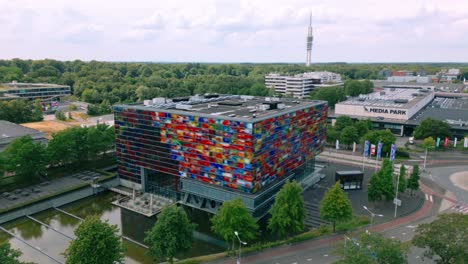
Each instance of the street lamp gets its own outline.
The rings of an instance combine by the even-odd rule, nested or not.
[[[376,214],[372,212],[365,206],[362,207],[371,214],[371,229],[373,226],[373,220],[375,216],[382,217],[384,216],[381,214]]]
[[[238,238],[239,244],[239,251],[237,260],[237,264],[240,264],[241,262],[241,245],[244,244],[242,245],[247,245],[247,243],[241,240],[239,236],[239,233],[236,231],[234,231],[235,236]]]

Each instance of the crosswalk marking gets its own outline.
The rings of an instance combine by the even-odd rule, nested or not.
[[[452,209],[453,209],[458,212],[464,214],[468,214],[468,205],[457,204],[453,206],[452,205]]]
[[[425,199],[431,202],[432,204],[433,202],[433,196],[430,194],[425,194]]]

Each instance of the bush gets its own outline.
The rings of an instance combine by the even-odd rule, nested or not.
[[[57,120],[65,121],[66,120],[66,116],[65,115],[62,111],[58,110],[55,112],[55,116]]]
[[[410,156],[410,154],[403,148],[398,147],[395,154],[397,156],[395,157],[402,158],[409,158]]]

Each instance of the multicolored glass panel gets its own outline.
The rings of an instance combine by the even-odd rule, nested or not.
[[[313,107],[255,122],[245,122],[228,120],[217,117],[201,117],[187,114],[183,115],[165,112],[158,112],[119,107],[115,107],[115,125],[117,137],[116,147],[119,164],[119,174],[121,178],[140,183],[140,166],[146,168],[180,177],[189,177],[199,181],[249,193],[254,193],[278,178],[290,174],[298,167],[321,151],[324,140],[327,109],[326,104]]]

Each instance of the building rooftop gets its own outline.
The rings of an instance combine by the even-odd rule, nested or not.
[[[123,105],[119,105],[115,107],[131,108],[144,110],[159,111],[179,114],[212,117],[220,116],[224,119],[248,122],[258,121],[303,109],[327,103],[325,101],[307,100],[289,98],[267,97],[242,96],[238,95],[205,95],[203,96],[194,96],[190,97],[169,99],[161,98],[156,98],[152,100],[145,100],[143,104]]]
[[[30,135],[43,134],[43,133],[37,130],[29,128],[13,123],[4,120],[0,120],[0,142],[3,140],[15,138],[27,135]]]
[[[414,90],[416,89],[406,89],[386,88],[379,91],[377,91],[369,94],[361,95],[358,97],[353,97],[345,101],[338,103],[344,105],[359,105],[363,106],[384,107],[399,108],[404,109],[408,109],[415,105],[420,101],[428,96],[431,96],[433,92],[428,90],[422,89]]]
[[[409,120],[410,123],[418,123],[429,117],[440,120],[444,120],[452,126],[468,126],[468,98],[435,98],[430,104],[420,111]]]
[[[6,91],[14,89],[29,89],[48,88],[52,88],[69,87],[66,85],[53,84],[45,83],[22,83],[13,82],[9,83],[4,83],[0,84],[0,91]]]

